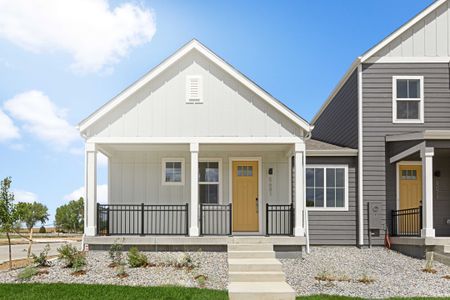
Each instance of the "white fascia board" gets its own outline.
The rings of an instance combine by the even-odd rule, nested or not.
[[[86,119],[81,122],[78,127],[80,132],[84,132],[87,128],[129,97],[147,83],[157,76],[192,50],[195,49],[211,60],[225,71],[280,112],[300,127],[307,133],[312,130],[310,124],[265,91],[229,64],[215,54],[198,41],[194,39],[156,67],[99,109]]]
[[[426,131],[408,133],[404,134],[394,135],[389,135],[385,137],[386,142],[406,141],[415,140],[445,140],[450,139],[450,130],[424,130]]]
[[[369,50],[361,56],[361,63],[367,62],[367,60],[373,56],[394,40],[405,32],[421,20],[439,7],[443,4],[449,0],[437,0],[422,11],[413,18],[391,34],[375,46]]]
[[[310,123],[314,125],[317,120],[318,120],[320,116],[331,102],[344,85],[347,81],[348,79],[353,73],[357,68],[360,63],[360,57],[358,57],[351,65],[344,75],[330,94],[327,99],[316,114]]]
[[[358,155],[358,150],[356,149],[341,149],[337,150],[306,150],[306,157],[327,156],[344,157],[353,156],[353,157]]]
[[[367,63],[449,63],[450,61],[450,57],[446,56],[440,57],[392,57],[386,56],[384,57],[373,57],[369,58],[364,62]]]

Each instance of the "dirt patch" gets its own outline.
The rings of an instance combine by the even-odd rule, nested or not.
[[[23,268],[33,263],[32,259],[29,259],[25,258],[23,259],[17,259],[12,261],[12,268],[15,269]],[[7,261],[5,262],[0,264],[0,271],[9,270],[9,262]],[[58,256],[49,256],[48,259],[56,258]]]

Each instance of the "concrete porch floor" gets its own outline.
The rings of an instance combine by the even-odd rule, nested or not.
[[[391,237],[391,241],[392,249],[407,255],[418,258],[425,258],[427,252],[433,251],[433,252],[441,248],[441,247],[450,245],[450,237],[425,237],[427,238],[419,237]]]

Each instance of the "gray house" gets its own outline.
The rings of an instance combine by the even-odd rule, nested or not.
[[[425,246],[430,248],[450,244],[450,164],[450,21],[449,0],[440,0],[435,2],[377,45],[356,59],[312,121],[314,127],[312,134],[314,139],[341,146],[358,149],[357,200],[349,206],[357,208],[357,226],[351,228],[357,230],[355,243],[366,246],[370,237],[375,244],[383,244],[385,230],[392,235],[393,247],[408,253],[422,256]],[[337,223],[336,231],[343,232],[349,223]],[[380,224],[371,221],[370,216],[376,221],[378,212],[382,212]]]

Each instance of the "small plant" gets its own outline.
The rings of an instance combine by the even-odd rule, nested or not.
[[[343,282],[350,282],[351,280],[351,278],[347,275],[344,274],[336,277],[336,281]]]
[[[118,264],[116,271],[116,276],[120,278],[125,278],[129,276],[127,272],[126,274],[125,268],[123,264],[119,265]]]
[[[366,274],[364,274],[359,280],[358,278],[358,282],[366,284],[370,284],[375,282],[375,279],[371,277]]]
[[[86,260],[85,253],[80,251],[76,254],[75,255],[73,259],[72,266],[74,273],[78,273],[81,272],[86,265]]]
[[[320,282],[322,281],[331,282],[336,280],[336,277],[331,274],[325,270],[323,270],[323,271],[316,275],[314,278]]]
[[[176,265],[175,266],[179,268],[185,268],[189,270],[191,270],[198,266],[194,263],[192,258],[189,254],[185,253],[182,254],[177,257]]]
[[[58,254],[59,259],[63,260],[65,263],[65,267],[70,268],[72,267],[75,259],[75,257],[80,251],[74,246],[70,244],[66,244],[57,249],[59,256]]]
[[[35,264],[39,267],[47,267],[49,266],[48,257],[48,253],[50,249],[50,245],[48,244],[47,243],[42,252],[41,251],[37,257],[35,254],[32,254],[32,257]]]
[[[430,252],[429,255],[427,255],[426,265],[425,266],[422,270],[424,272],[433,274],[438,273],[436,272],[438,271],[433,268],[434,264],[434,253],[432,252]]]
[[[137,247],[131,247],[128,252],[128,263],[131,268],[144,267],[148,265],[148,259],[146,255],[138,250]]]
[[[25,268],[17,275],[18,279],[23,280],[21,281],[29,280],[34,276],[38,274],[39,273],[37,268],[32,266],[29,266]]]
[[[446,275],[441,278],[445,279],[450,280],[450,275]]]
[[[39,230],[39,233],[44,234],[46,233],[46,228],[43,226],[41,226]]]
[[[110,267],[112,268],[121,265],[123,262],[123,255],[122,248],[123,250],[123,245],[116,242],[113,244],[112,244],[109,250],[109,256],[111,260],[111,262],[109,266]]]
[[[197,282],[199,286],[203,288],[204,287],[206,286],[207,276],[206,276],[202,274],[195,276],[194,278]]]

